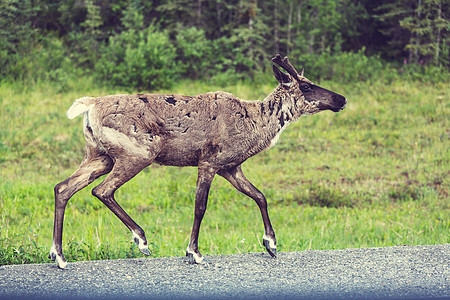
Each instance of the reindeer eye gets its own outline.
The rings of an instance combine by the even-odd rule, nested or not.
[[[302,85],[301,84],[300,88],[302,91],[306,91],[311,90],[310,86],[306,84]]]

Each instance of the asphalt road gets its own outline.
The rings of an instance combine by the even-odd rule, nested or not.
[[[0,267],[0,299],[42,299],[46,298],[81,299],[89,298],[98,299],[156,299],[191,298],[215,299],[219,298],[246,299],[304,299],[450,299],[450,244],[429,246],[403,246],[383,248],[373,248],[279,253],[275,260],[266,253],[256,253],[216,256],[205,256],[209,263],[202,265],[190,265],[184,257],[156,258],[143,258],[120,260],[80,262],[70,263],[68,270],[59,270],[55,264],[15,265]]]

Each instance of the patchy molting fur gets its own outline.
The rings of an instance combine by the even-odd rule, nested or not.
[[[192,96],[151,94],[115,95],[100,97],[84,97],[76,100],[66,113],[69,118],[84,115],[83,130],[86,140],[86,153],[83,162],[75,173],[55,187],[55,218],[52,248],[49,257],[57,262],[60,268],[65,268],[67,264],[62,253],[62,226],[65,207],[70,197],[102,175],[109,174],[103,182],[93,189],[92,193],[117,215],[133,234],[133,238],[142,253],[149,254],[145,233],[115,201],[114,192],[122,185],[152,163],[174,166],[198,166],[198,176],[196,194],[194,223],[190,240],[186,253],[192,262],[200,263],[204,260],[198,249],[198,236],[201,222],[206,209],[208,194],[213,177],[218,174],[226,179],[238,190],[254,199],[260,208],[265,230],[263,238],[264,245],[271,256],[276,256],[276,239],[267,211],[267,202],[263,194],[248,181],[242,172],[240,165],[250,157],[275,145],[284,129],[303,115],[314,114],[325,109],[337,111],[343,108],[346,102],[344,97],[316,86],[293,68],[286,59],[277,56],[272,60],[290,73],[286,74],[274,67],[274,75],[281,84],[262,101],[244,101],[227,92],[215,92]],[[301,90],[308,84],[308,90]]]
[[[181,166],[198,166],[199,162],[206,160],[219,168],[236,166],[250,157],[273,146],[281,133],[291,121],[296,121],[302,114],[315,112],[314,103],[308,103],[299,95],[290,95],[282,91],[283,87],[279,87],[262,102],[240,100],[231,94],[223,92],[208,93],[196,96],[142,94],[130,95],[121,95],[92,98],[86,97],[76,100],[68,114],[72,116],[74,110],[86,117],[84,123],[87,131],[91,131],[98,148],[113,157],[126,153],[148,159],[155,156],[154,162],[164,165]]]

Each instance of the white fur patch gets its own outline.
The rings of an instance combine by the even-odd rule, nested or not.
[[[62,257],[58,255],[54,244],[53,243],[50,250],[50,254],[51,258],[53,255],[55,258],[55,260],[59,268],[64,269],[67,267],[67,263]]]
[[[145,243],[145,241],[138,236],[134,231],[132,231],[133,239],[135,242],[137,238],[138,242],[139,240],[138,246],[139,250],[146,249],[148,249],[148,247]]]
[[[198,254],[194,252],[189,249],[189,245],[186,251],[188,253],[191,255],[192,255],[193,259],[194,259],[195,263],[200,264],[202,264],[204,259],[203,257],[198,255]]]
[[[275,145],[278,141],[279,138],[282,133],[291,122],[291,121],[293,117],[290,112],[290,106],[284,103],[283,104],[281,110],[281,112],[288,116],[289,120],[285,120],[284,124],[275,136],[274,139],[273,137],[269,146],[269,149]]]
[[[285,129],[289,123],[290,122],[286,122],[283,126],[271,141],[269,147],[269,149],[275,145],[277,143],[280,136]]]
[[[67,267],[67,262],[60,257],[61,256],[56,256],[56,261],[58,265],[59,268],[64,269]]]
[[[72,105],[68,110],[67,112],[67,116],[70,120],[88,111],[93,107],[92,100],[93,99],[95,99],[91,97],[85,97],[77,99],[76,99]]]
[[[274,240],[270,237],[265,234],[263,236],[263,240],[265,240],[269,241],[269,247],[273,249],[276,249],[276,245]]]
[[[50,256],[54,256],[52,255],[56,256],[57,254],[56,249],[54,244],[52,242],[52,245],[50,251]]]
[[[147,147],[138,143],[136,139],[125,134],[115,129],[107,127],[102,127],[103,136],[108,143],[114,144],[128,152],[141,157],[147,158],[150,154]]]

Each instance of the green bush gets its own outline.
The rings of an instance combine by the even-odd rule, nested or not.
[[[31,50],[9,54],[5,51],[0,51],[0,60],[2,67],[0,73],[1,77],[6,80],[27,82],[50,81],[56,82],[64,86],[70,76],[76,72],[76,67],[67,54],[69,52],[60,39],[51,36],[44,38],[34,45],[23,45],[33,50]]]
[[[191,28],[179,30],[176,36],[177,59],[178,67],[183,76],[194,79],[209,76],[214,74],[214,66],[215,64],[212,60],[212,50],[213,50],[211,41],[207,40],[203,30],[200,30],[195,27],[191,27]]]
[[[378,56],[366,56],[363,49],[355,53],[351,52],[341,52],[335,53],[325,52],[321,54],[300,54],[297,56],[293,55],[291,61],[297,66],[305,68],[305,75],[309,78],[316,80],[333,80],[345,82],[367,81],[373,79],[380,79],[393,80],[397,76],[397,72],[390,65],[386,63]]]
[[[244,53],[237,49],[239,43],[237,37],[228,37],[224,36],[224,37],[219,38],[212,41],[212,46],[214,54],[212,58],[211,69],[213,73],[211,78],[214,83],[220,85],[226,85],[244,79],[251,77],[253,69],[249,69],[248,65],[252,63],[245,57]]]
[[[95,71],[100,79],[106,81],[112,85],[143,89],[151,89],[168,88],[176,80],[180,73],[180,69],[176,62],[176,49],[169,41],[167,32],[156,31],[153,25],[149,27],[138,32],[132,29],[121,33],[110,38],[107,44],[101,48],[100,53],[101,57],[95,65]]]
[[[437,66],[430,65],[426,66],[419,64],[406,64],[401,68],[399,68],[399,73],[406,79],[412,81],[419,81],[429,83],[449,82],[450,73],[447,67],[441,65]]]
[[[241,39],[236,36],[228,37],[224,36],[214,40],[208,40],[205,36],[204,31],[191,26],[191,28],[179,30],[176,35],[175,45],[177,50],[177,61],[183,75],[193,79],[206,78],[219,85],[224,85],[244,79],[255,74],[255,68],[251,68],[257,63],[248,58],[239,47],[242,43]]]

